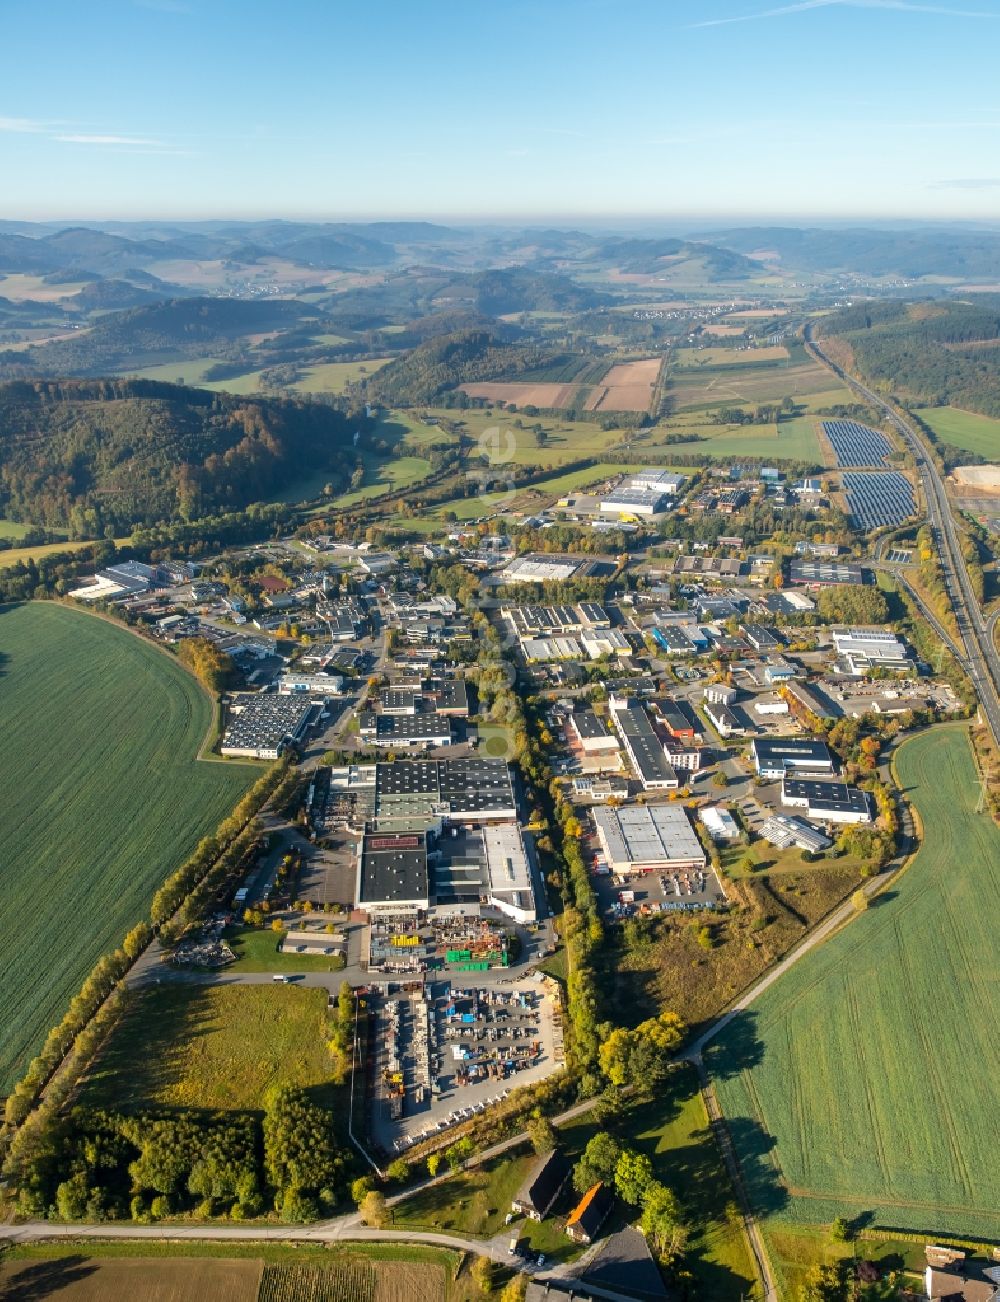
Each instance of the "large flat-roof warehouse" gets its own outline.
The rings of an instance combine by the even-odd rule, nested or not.
[[[616,809],[594,808],[592,814],[599,841],[610,870],[617,875],[622,875],[677,868],[704,868],[708,858],[681,805],[657,805],[653,806],[628,806]]]
[[[516,819],[516,802],[510,768],[504,759],[478,758],[403,761],[390,764],[379,763],[376,768],[375,813],[378,819],[444,819],[455,822],[502,821]]]
[[[230,719],[219,748],[223,755],[240,756],[263,759],[277,759],[287,746],[297,741],[307,729],[314,711],[313,703],[296,695],[257,694],[253,696],[238,698],[231,707]]]
[[[430,893],[426,834],[422,832],[392,833],[365,833],[359,854],[356,894],[358,907],[368,912],[376,911],[385,912],[424,911],[428,908]]]

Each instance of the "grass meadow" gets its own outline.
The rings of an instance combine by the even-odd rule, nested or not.
[[[904,744],[895,758],[899,782],[918,812],[923,840],[917,855],[901,877],[860,916],[800,961],[711,1044],[706,1055],[756,1209],[779,1222],[824,1223],[841,1214],[867,1224],[922,1233],[1000,1238],[1000,1177],[994,1160],[994,1120],[1000,1107],[1000,1060],[996,1031],[995,933],[991,905],[1000,890],[1000,831],[987,814],[975,814],[979,785],[966,730],[957,724],[924,732]]]
[[[331,1059],[325,1043],[327,989],[268,984],[204,985],[181,983],[148,988],[138,998],[99,1057],[80,1095],[86,1105],[136,1113],[152,1108],[242,1110],[261,1108],[265,1092],[273,1085],[292,1085],[304,1088],[325,1086],[331,1077]]]
[[[743,456],[769,458],[783,458],[823,464],[824,458],[814,421],[810,416],[799,416],[779,422],[761,425],[717,425],[709,423],[692,424],[682,419],[670,422],[673,432],[683,432],[690,428],[695,441],[657,447],[651,443],[648,451],[657,455],[676,453],[693,454],[723,458]]]
[[[504,462],[557,469],[560,465],[587,457],[598,456],[621,443],[629,433],[622,430],[602,430],[598,421],[569,421],[550,416],[531,417],[498,409],[472,410],[446,411],[441,413],[448,419],[462,424],[464,434],[482,448],[493,464]],[[543,444],[539,445],[530,427],[540,423],[546,436]],[[515,428],[514,421],[521,421],[525,428]],[[478,447],[470,449],[473,456],[477,455]]]
[[[4,872],[0,904],[0,952],[4,957],[0,997],[0,1090],[16,1081],[100,955],[117,945],[129,928],[146,915],[154,890],[219,822],[259,773],[252,766],[196,762],[195,756],[212,720],[212,704],[195,681],[166,654],[108,622],[48,602],[0,609],[0,709],[4,722],[4,744],[0,752]]]
[[[972,412],[952,407],[917,409],[916,413],[941,441],[994,461],[1000,460],[1000,420]]]

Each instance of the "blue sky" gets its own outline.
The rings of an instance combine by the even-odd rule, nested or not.
[[[16,218],[294,216],[336,219],[375,216],[565,218],[952,217],[1000,219],[1000,0],[549,0],[501,5],[466,0],[3,0],[4,73],[0,83],[0,216]]]

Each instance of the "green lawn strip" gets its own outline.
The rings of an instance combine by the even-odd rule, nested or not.
[[[0,755],[0,789],[4,794],[4,888],[0,906],[0,950],[6,955],[0,988],[0,1088],[16,1080],[99,956],[119,944],[126,931],[147,914],[153,892],[204,836],[212,832],[259,773],[247,765],[197,764],[195,756],[212,723],[212,703],[198,683],[170,656],[114,624],[53,603],[33,603],[0,611],[0,648],[4,656],[0,692],[6,743]]]
[[[260,1259],[266,1263],[332,1265],[339,1260],[363,1258],[376,1261],[412,1261],[444,1266],[449,1273],[454,1269],[459,1255],[455,1250],[427,1245],[391,1242],[346,1242],[342,1245],[261,1239],[256,1241],[232,1240],[221,1241],[138,1239],[133,1240],[88,1238],[73,1240],[17,1242],[5,1250],[4,1261],[57,1260],[66,1257],[117,1258],[193,1258]],[[289,1236],[295,1235],[294,1227],[289,1227]]]
[[[344,963],[322,955],[283,953],[279,951],[280,937],[268,926],[263,929],[248,927],[232,928],[225,936],[237,959],[226,971],[287,973],[343,970]],[[343,916],[330,915],[328,921],[339,931],[346,920]],[[317,943],[332,943],[324,932],[319,932]],[[315,919],[317,914],[302,916]]]
[[[866,912],[803,958],[711,1044],[706,1056],[758,1212],[794,1223],[828,1222],[838,1215],[865,1217],[871,1224],[933,1235],[962,1234],[990,1239],[1000,1237],[1000,1178],[992,1161],[992,1119],[1000,1108],[997,1074],[969,1068],[995,1059],[994,990],[983,956],[994,946],[990,910],[983,905],[1000,891],[1000,831],[987,814],[975,814],[979,788],[965,727],[950,724],[921,733],[904,744],[895,756],[899,780],[919,814],[925,839],[909,868]]]
[[[83,1105],[135,1113],[154,1108],[242,1110],[261,1108],[265,1093],[273,1084],[312,1088],[330,1104],[341,1092],[331,1084],[331,1060],[326,1045],[326,990],[282,985],[181,985],[157,986],[142,992],[103,1050],[80,1091]]]
[[[329,505],[337,508],[348,507],[392,491],[403,491],[427,477],[432,469],[430,461],[424,457],[393,454],[387,458],[366,450],[358,451],[365,468],[365,481],[360,488],[342,494],[332,499]]]
[[[710,1126],[694,1068],[683,1063],[673,1073],[656,1098],[630,1109],[620,1128],[624,1133],[624,1139],[652,1159],[656,1176],[675,1191],[691,1233],[685,1264],[700,1285],[698,1296],[736,1302],[750,1291],[755,1278],[754,1268],[735,1202],[735,1196]]]
[[[761,839],[751,846],[738,845],[721,848],[720,853],[723,868],[727,875],[734,879],[779,875],[792,875],[800,877],[821,866],[860,874],[864,864],[862,860],[851,854],[832,854],[810,861],[803,858],[803,851],[794,846],[780,851]],[[742,867],[745,858],[753,859],[755,866],[752,870]]]
[[[495,723],[480,723],[475,725],[478,736],[478,751],[481,756],[505,758],[509,752],[511,744],[511,732],[507,726]]]

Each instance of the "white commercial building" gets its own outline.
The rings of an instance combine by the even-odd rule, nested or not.
[[[537,912],[531,868],[520,829],[515,824],[486,826],[483,830],[488,886],[488,902],[522,925],[528,925],[536,920]]]
[[[629,487],[662,492],[671,495],[676,495],[684,483],[687,476],[676,472],[655,468],[646,468],[631,475],[628,481]]]
[[[840,628],[833,630],[832,637],[837,656],[841,658],[852,674],[863,673],[873,667],[906,670],[911,666],[911,656],[904,643],[891,631],[878,628]]]
[[[698,818],[705,827],[714,842],[726,842],[738,839],[740,833],[737,823],[729,811],[721,807],[705,807],[699,811]]]
[[[589,657],[595,660],[603,656],[632,656],[632,647],[627,638],[620,630],[612,629],[604,629],[585,634],[580,639],[583,647]]]
[[[579,568],[580,562],[529,556],[524,556],[511,561],[501,575],[506,583],[532,582],[541,583],[562,581],[570,578]]]
[[[654,871],[706,867],[707,857],[682,805],[628,806],[617,809],[598,808],[591,810],[599,842],[608,867],[614,874],[624,876]]]

